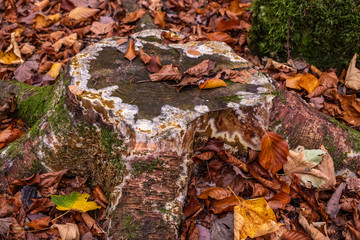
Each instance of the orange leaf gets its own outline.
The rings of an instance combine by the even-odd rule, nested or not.
[[[270,170],[274,174],[282,168],[283,164],[287,161],[287,157],[289,153],[289,148],[288,144],[284,138],[277,133],[273,132],[266,132],[262,138],[261,143],[261,152],[259,156],[259,162],[264,169]]]
[[[195,49],[188,49],[187,52],[189,55],[197,56],[201,56],[203,54],[201,52]]]
[[[142,48],[141,47],[138,51],[140,59],[146,64],[151,60],[151,58],[148,54],[144,52]]]
[[[199,85],[199,88],[202,89],[207,89],[221,87],[226,87],[226,83],[223,80],[215,78],[211,78],[213,79],[210,79],[206,81],[202,84]]]
[[[131,38],[129,41],[129,45],[124,57],[131,61],[135,58],[136,58],[137,53],[136,53],[134,45],[134,42]]]
[[[207,199],[210,197],[214,199],[219,200],[226,198],[232,195],[232,193],[228,190],[223,188],[217,187],[210,187],[204,191],[198,196],[197,197],[201,199]]]
[[[47,217],[40,218],[32,221],[28,223],[26,223],[27,226],[36,230],[40,230],[48,227],[50,223],[51,220],[49,216],[45,216]]]
[[[10,143],[21,137],[24,133],[24,132],[19,129],[11,127],[13,126],[11,125],[7,127],[7,128],[0,132],[0,149],[5,146],[6,146]]]
[[[166,13],[161,11],[156,11],[154,14],[154,23],[160,27],[162,28],[166,27],[167,23],[166,25],[165,19]]]
[[[144,9],[139,9],[135,11],[130,13],[127,15],[125,17],[122,21],[124,22],[122,23],[128,23],[136,21],[142,17],[146,12],[146,10]]]
[[[298,75],[295,76],[286,78],[286,87],[289,88],[294,89],[301,90],[301,87],[299,86],[301,79],[302,78]]]
[[[78,7],[70,11],[69,16],[69,18],[79,22],[84,21],[87,19],[92,17],[100,11],[99,9],[94,9],[86,7]]]
[[[305,74],[301,74],[301,79],[299,85],[301,87],[305,89],[309,94],[314,91],[314,90],[318,85],[319,87],[319,81],[314,75],[307,73],[303,73]]]
[[[232,212],[234,207],[235,206],[239,204],[239,201],[237,197],[233,195],[232,195],[228,197],[220,200],[216,200],[210,209],[214,214],[219,214],[225,212]]]
[[[206,35],[209,39],[209,40],[214,41],[218,41],[222,42],[221,41],[226,43],[230,43],[234,42],[234,40],[231,36],[226,33],[222,32],[216,32],[212,33],[207,33]]]

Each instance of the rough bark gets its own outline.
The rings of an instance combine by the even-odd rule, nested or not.
[[[19,102],[19,116],[32,127],[28,133],[0,153],[2,175],[0,188],[4,191],[9,182],[23,175],[40,170],[57,170],[68,168],[74,173],[89,177],[94,185],[99,184],[106,192],[111,193],[111,205],[108,210],[108,215],[111,220],[110,235],[113,239],[176,239],[177,228],[182,218],[182,209],[188,181],[191,176],[193,165],[191,158],[195,144],[208,136],[224,140],[227,147],[239,157],[245,157],[248,149],[259,150],[261,137],[266,130],[276,130],[288,139],[291,147],[302,145],[309,148],[317,148],[322,142],[338,162],[356,168],[351,163],[357,160],[354,153],[358,148],[357,134],[313,109],[295,95],[285,91],[276,90],[270,79],[260,73],[253,74],[250,82],[246,84],[228,82],[228,87],[200,91],[197,86],[187,87],[178,93],[165,82],[142,82],[149,78],[145,65],[137,58],[131,62],[124,58],[128,44],[117,45],[117,39],[107,39],[89,47],[74,57],[66,72],[54,87],[36,88],[10,82],[0,82],[0,99],[4,99],[9,92],[16,92]],[[176,64],[182,72],[206,59],[214,60],[218,67],[247,70],[251,64],[235,55],[226,44],[213,42],[165,45],[159,43],[160,31],[145,31],[132,36],[138,47],[142,47],[145,52],[159,56],[163,65]],[[196,49],[203,54],[195,57],[188,53],[188,49]],[[82,92],[75,94],[69,90],[69,86],[77,86]]]

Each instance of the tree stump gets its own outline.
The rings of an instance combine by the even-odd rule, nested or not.
[[[298,97],[293,94],[276,90],[271,79],[259,72],[251,75],[251,81],[246,84],[228,82],[228,87],[202,90],[195,86],[187,87],[178,92],[166,82],[151,82],[146,67],[138,57],[131,62],[124,57],[129,42],[119,45],[116,38],[103,40],[85,49],[73,58],[66,72],[55,86],[35,88],[12,82],[0,82],[0,99],[5,99],[8,93],[15,92],[18,97],[19,106],[18,115],[31,126],[29,132],[17,141],[11,144],[0,153],[2,175],[0,189],[4,192],[9,182],[23,175],[35,172],[42,168],[49,171],[67,168],[73,173],[88,176],[93,185],[99,184],[110,195],[111,205],[108,210],[109,223],[109,234],[112,239],[177,239],[188,182],[194,166],[191,157],[195,147],[205,138],[211,137],[224,140],[226,148],[241,158],[246,158],[248,149],[259,150],[261,137],[266,130],[279,130],[290,141],[290,146],[302,145],[317,149],[326,139],[334,149],[334,155],[341,163],[347,153],[349,164],[356,159],[355,149],[358,145],[358,133],[350,131],[309,106]],[[161,44],[161,30],[145,30],[131,36],[137,49],[141,47],[146,53],[158,55],[163,65],[173,64],[178,66],[181,73],[205,60],[216,61],[216,69],[223,67],[248,71],[251,66],[248,62],[235,54],[224,42],[191,42],[184,44]]]

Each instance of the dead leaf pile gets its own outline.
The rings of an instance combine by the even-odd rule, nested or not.
[[[78,176],[70,178],[66,176],[67,170],[65,169],[60,171],[41,174],[37,173],[27,178],[18,179],[11,182],[6,194],[0,195],[0,238],[9,239],[58,239],[58,238],[70,240],[83,239],[106,239],[105,229],[107,228],[105,222],[105,212],[108,201],[98,185],[92,191],[86,184],[87,179]],[[93,210],[97,210],[95,215]]]
[[[189,185],[184,212],[186,218],[182,224],[180,239],[256,239],[260,240],[291,239],[349,239],[356,240],[359,233],[359,220],[360,203],[357,199],[360,195],[360,188],[355,186],[360,183],[360,177],[348,178],[344,176],[335,176],[333,161],[323,145],[318,149],[301,149],[289,150],[287,141],[278,134],[273,132],[266,132],[261,140],[261,152],[250,150],[248,154],[234,155],[224,149],[224,144],[219,140],[210,138],[207,142],[196,148],[197,154],[192,158],[196,165],[195,173]]]

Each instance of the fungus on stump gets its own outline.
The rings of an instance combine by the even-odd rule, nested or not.
[[[0,98],[4,98],[6,93],[14,92],[18,95],[20,115],[25,121],[30,118],[32,108],[37,108],[36,117],[28,134],[1,152],[2,165],[1,190],[12,180],[41,166],[49,170],[68,168],[74,173],[89,177],[94,185],[99,184],[106,192],[111,193],[111,205],[108,210],[110,221],[110,236],[114,239],[162,239],[175,239],[182,216],[182,211],[187,186],[193,167],[191,156],[197,139],[211,137],[223,140],[228,148],[240,155],[246,155],[248,149],[259,150],[261,138],[265,131],[273,127],[283,131],[284,137],[297,144],[317,148],[327,137],[339,153],[351,152],[357,143],[349,141],[350,133],[307,105],[298,97],[290,93],[275,97],[272,81],[260,72],[252,74],[250,83],[244,84],[228,82],[228,87],[202,90],[195,86],[187,87],[178,92],[166,82],[150,82],[148,69],[138,57],[131,61],[124,57],[130,43],[120,39],[106,39],[85,49],[73,58],[66,72],[55,87],[37,89],[7,82],[0,82],[3,91]],[[173,64],[178,66],[181,73],[205,60],[213,60],[217,68],[242,69],[246,71],[250,68],[249,63],[236,55],[226,44],[218,42],[192,42],[184,44],[161,44],[161,30],[145,30],[131,36],[137,48],[142,48],[145,52],[159,56],[163,65]],[[297,127],[291,123],[293,119],[300,123]],[[321,132],[316,129],[317,123],[321,123]],[[341,144],[336,139],[344,139]],[[311,124],[302,124],[311,120]],[[52,93],[44,94],[43,90]]]

